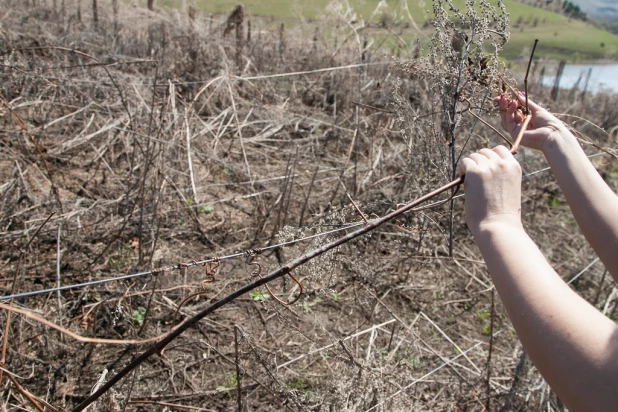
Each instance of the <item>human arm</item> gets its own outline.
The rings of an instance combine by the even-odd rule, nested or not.
[[[523,135],[522,145],[540,150],[545,156],[579,226],[584,235],[614,279],[618,282],[618,215],[618,198],[602,178],[585,154],[575,137],[559,119],[529,100],[532,119],[527,131]],[[514,136],[519,132],[523,118],[516,108],[518,102],[500,99],[500,107],[503,127]],[[520,95],[520,103],[524,103],[524,97]]]
[[[618,393],[615,389],[615,382],[618,377],[618,327],[568,287],[552,268],[524,230],[520,219],[521,191],[521,168],[505,147],[498,147],[492,151],[485,149],[461,161],[459,173],[465,173],[466,221],[486,262],[490,274],[523,346],[538,369],[553,389],[572,411],[598,411],[613,410],[618,404]]]

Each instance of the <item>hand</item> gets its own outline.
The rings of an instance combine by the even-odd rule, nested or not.
[[[550,145],[572,135],[561,121],[540,106],[528,100],[528,104],[532,118],[526,131],[524,132],[521,145],[545,152]],[[513,138],[519,133],[524,117],[520,110],[516,110],[519,105],[525,106],[525,95],[520,93],[517,100],[509,100],[499,96],[495,100],[499,102],[501,120],[503,128],[510,133]]]
[[[464,184],[465,188],[465,209],[466,223],[475,236],[485,225],[498,222],[521,226],[521,167],[507,148],[503,146],[498,146],[492,150],[485,148],[461,160],[459,164],[459,174],[465,174]]]

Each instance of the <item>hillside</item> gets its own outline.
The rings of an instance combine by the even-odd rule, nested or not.
[[[537,51],[539,57],[574,60],[593,59],[618,59],[618,36],[600,29],[591,24],[576,20],[511,0],[507,0],[503,2],[510,14],[511,28],[511,40],[505,49],[503,56],[508,59],[526,59],[535,38],[541,39]],[[248,0],[244,2],[249,15],[262,16],[269,21],[284,21],[291,25],[298,25],[301,20],[306,25],[311,25],[311,21],[326,14],[341,13],[356,13],[359,19],[364,18],[373,23],[386,25],[401,35],[406,44],[415,44],[416,40],[425,41],[430,29],[423,24],[432,17],[431,2],[427,1],[408,0],[407,3],[402,0],[383,2],[376,0],[351,0],[349,12],[345,7],[333,7],[334,3],[329,0],[317,0],[309,2],[294,0]],[[197,0],[197,7],[207,13],[228,13],[236,4],[237,0]],[[180,4],[176,1],[168,0],[159,3],[168,6],[175,6]],[[456,5],[463,8],[464,0],[455,0]],[[312,33],[312,29],[307,29],[307,33]]]

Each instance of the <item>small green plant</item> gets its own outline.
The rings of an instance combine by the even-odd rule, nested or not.
[[[221,385],[217,386],[216,390],[223,392],[227,397],[231,397],[230,390],[236,387],[238,382],[236,372],[234,371],[233,373],[226,378],[225,382]]]
[[[258,290],[253,290],[250,295],[252,299],[253,300],[257,302],[262,302],[267,301],[270,297],[271,296],[267,293],[262,293],[262,292]]]
[[[323,301],[321,298],[317,297],[311,302],[310,302],[307,300],[303,302],[302,306],[304,311],[306,312],[310,312],[312,311],[312,307],[319,303]]]
[[[131,317],[134,324],[141,326],[143,325],[145,318],[146,311],[147,311],[145,307],[140,307],[136,310],[134,310]]]
[[[486,308],[479,310],[476,314],[478,319],[482,321],[483,325],[481,331],[482,334],[487,336],[491,334],[491,327],[488,321],[489,320],[491,315],[490,311]]]
[[[547,200],[548,205],[551,207],[555,207],[560,206],[561,203],[559,199],[553,196],[548,196],[546,200]]]
[[[421,367],[422,365],[422,360],[419,358],[414,357],[408,360],[408,364],[413,368],[416,369]]]
[[[490,313],[488,309],[482,309],[478,311],[477,314],[478,319],[485,321],[486,320],[489,318]]]
[[[122,246],[118,253],[117,253],[109,257],[108,264],[110,269],[116,271],[123,271],[126,267],[131,265],[131,250]]]
[[[288,387],[294,390],[296,390],[304,394],[306,394],[312,392],[311,387],[311,385],[304,378],[300,377],[294,379],[288,383]]]
[[[199,208],[198,211],[201,214],[208,214],[212,213],[214,209],[211,205],[207,205]]]
[[[339,302],[341,300],[341,296],[334,291],[333,292],[332,290],[331,295],[334,301]]]

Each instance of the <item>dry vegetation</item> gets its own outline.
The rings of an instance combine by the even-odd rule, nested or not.
[[[445,70],[419,65],[391,67],[377,44],[355,32],[355,23],[344,7],[319,24],[341,27],[337,33],[309,38],[285,31],[270,32],[249,16],[227,31],[226,16],[206,17],[194,11],[155,12],[100,0],[96,28],[91,9],[68,0],[22,2],[1,0],[0,39],[2,88],[0,92],[0,286],[4,295],[114,277],[290,241],[337,229],[342,231],[266,251],[257,257],[265,273],[343,233],[346,226],[382,215],[452,178],[451,136],[455,155],[500,143],[491,130],[453,104],[452,60],[460,57],[444,48],[432,49],[436,59],[444,58]],[[495,302],[487,270],[463,221],[461,197],[454,204],[451,230],[449,206],[403,217],[306,264],[295,272],[305,289],[298,303],[282,307],[262,288],[225,306],[171,343],[162,355],[149,358],[89,410],[238,410],[284,410],[356,411],[377,410],[560,410],[559,402],[527,360],[497,296]],[[0,325],[6,352],[0,389],[1,410],[54,410],[69,410],[148,345],[82,343],[31,318],[13,312],[7,331],[7,312],[0,313]],[[82,336],[121,340],[149,339],[171,329],[175,312],[185,297],[200,290],[209,268],[196,267],[14,300],[12,304]],[[549,172],[525,177],[523,212],[527,229],[565,280],[588,268],[571,286],[610,316],[614,316],[618,293],[599,262],[580,234]],[[586,145],[591,154],[612,146],[618,108],[614,95],[583,96],[577,91],[563,92],[559,101],[550,102],[549,91],[533,83],[529,93],[556,113],[577,114],[563,119],[599,146]],[[205,291],[183,303],[180,314],[187,317],[251,281],[252,266],[241,257],[222,260],[213,282],[203,284]],[[494,93],[472,66],[461,75],[479,115],[496,125],[496,115],[484,110]],[[607,155],[595,158],[595,164],[614,188],[618,178],[617,161]],[[539,154],[523,150],[519,157],[527,173],[546,167]],[[299,289],[288,279],[273,283],[273,291],[286,300],[295,297]],[[360,64],[350,68],[303,73],[295,72]],[[451,231],[454,256],[448,256]],[[444,113],[456,113],[454,123]]]

